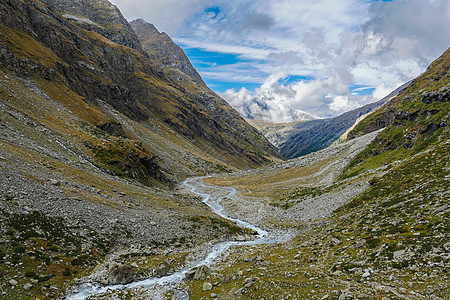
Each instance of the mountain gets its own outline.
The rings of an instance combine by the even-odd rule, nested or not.
[[[403,89],[410,83],[406,83],[394,91],[384,98],[374,103],[368,104],[360,108],[348,112],[336,117],[325,119],[320,119],[298,122],[278,124],[266,124],[261,126],[251,121],[249,122],[257,127],[266,137],[271,143],[278,147],[281,155],[286,158],[294,158],[314,152],[325,148],[329,146],[337,140],[362,117],[377,109],[399,93]]]
[[[348,170],[358,173],[364,170],[371,164],[390,163],[396,160],[415,155],[427,149],[431,149],[442,146],[448,134],[449,121],[450,81],[450,48],[442,56],[435,60],[422,75],[412,81],[410,85],[400,92],[398,96],[393,99],[380,109],[359,123],[348,135],[348,140],[387,127],[381,134],[377,136],[376,140],[348,166]]]
[[[118,174],[129,173],[136,177],[154,177],[158,175],[145,174],[147,169],[140,159],[149,156],[169,177],[182,178],[187,175],[200,174],[226,168],[246,168],[258,166],[269,162],[271,156],[277,156],[276,150],[252,127],[247,124],[228,104],[205,86],[180,49],[173,43],[166,48],[176,48],[177,53],[185,58],[177,66],[167,67],[154,64],[155,58],[144,52],[138,37],[117,8],[107,1],[94,0],[84,1],[56,1],[48,0],[46,5],[38,1],[11,1],[2,4],[2,66],[19,77],[30,79],[30,85],[34,85],[53,100],[68,105],[77,98],[79,108],[84,107],[81,111],[72,111],[74,117],[87,124],[73,128],[72,139],[77,139],[79,151],[88,153],[99,164]],[[143,145],[136,158],[130,158],[109,140],[108,145],[113,149],[100,149],[105,141],[93,135],[88,126],[102,128],[104,123],[118,123],[126,133],[126,138],[116,137],[112,138],[139,141]],[[178,68],[182,73],[189,69],[192,76],[181,84],[167,77],[164,72],[169,73]],[[189,153],[200,161],[195,162],[178,154],[180,151]],[[159,45],[154,52],[159,58],[168,55]],[[102,155],[106,152],[115,152],[116,158],[110,162]],[[85,133],[93,138],[86,143]],[[131,166],[140,170],[125,170]],[[31,116],[37,112],[31,111],[26,114]],[[118,114],[112,113],[113,108]]]
[[[230,222],[212,213],[199,198],[184,194],[175,185],[187,177],[257,167],[267,164],[278,157],[276,149],[255,129],[248,124],[222,99],[206,87],[188,61],[168,67],[156,64],[154,56],[146,52],[138,36],[116,7],[107,1],[97,0],[68,1],[38,0],[0,0],[0,225],[0,287],[2,299],[49,298],[63,297],[76,278],[86,275],[113,253],[127,254],[139,251],[147,253],[151,264],[157,262],[161,251],[174,247],[184,249],[249,233]],[[158,44],[158,58],[173,52]],[[187,70],[193,71],[181,81],[171,74],[186,74]],[[138,276],[150,276],[150,270]]]

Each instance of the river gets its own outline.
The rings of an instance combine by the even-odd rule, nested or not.
[[[273,237],[265,230],[245,221],[230,217],[225,211],[225,209],[221,202],[225,198],[232,198],[236,193],[236,189],[232,187],[222,187],[204,184],[200,178],[191,178],[184,181],[181,185],[189,188],[192,193],[202,197],[204,203],[209,206],[214,213],[224,218],[232,221],[241,227],[250,229],[258,233],[254,240],[246,241],[227,241],[215,244],[208,250],[206,256],[198,260],[191,263],[185,268],[170,275],[158,278],[154,277],[124,285],[115,285],[107,286],[92,284],[85,284],[81,286],[76,294],[68,295],[65,300],[82,300],[87,299],[91,296],[103,293],[109,290],[119,290],[137,287],[149,288],[158,285],[163,285],[174,284],[182,281],[185,277],[186,272],[201,265],[205,265],[210,266],[226,251],[232,246],[253,245],[272,243],[279,242],[289,237],[281,236]],[[179,294],[181,299],[189,299],[189,295],[181,290]],[[214,195],[220,193],[225,195],[220,196]]]

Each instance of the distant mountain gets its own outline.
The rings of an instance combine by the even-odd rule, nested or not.
[[[360,108],[348,112],[336,117],[325,119],[319,119],[300,122],[277,124],[268,124],[257,127],[266,137],[272,143],[279,148],[281,155],[286,158],[293,158],[308,154],[325,148],[329,146],[345,133],[361,117],[377,109],[399,93],[403,89],[410,83],[406,83],[405,85],[401,86],[384,98],[374,103],[368,104]]]

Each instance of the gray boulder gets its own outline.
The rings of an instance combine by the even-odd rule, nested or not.
[[[118,264],[114,264],[110,266],[108,274],[108,283],[113,285],[116,284],[127,284],[133,281],[135,277],[135,275],[131,267],[126,265]]]
[[[205,280],[209,274],[210,273],[210,269],[205,265],[202,265],[198,267],[188,271],[185,275],[186,277],[186,279],[193,280]]]
[[[157,277],[161,277],[165,276],[169,273],[170,269],[170,265],[166,262],[162,262],[157,268],[155,271]]]

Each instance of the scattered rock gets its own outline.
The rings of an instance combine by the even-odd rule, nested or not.
[[[58,180],[54,179],[51,179],[49,180],[52,185],[56,186],[60,186],[61,184],[62,183]]]
[[[251,287],[256,280],[256,278],[252,277],[248,277],[250,278],[246,278],[243,283],[243,285],[246,289],[247,288]]]
[[[11,286],[16,286],[18,283],[16,280],[12,279],[8,281]]]
[[[212,290],[212,286],[213,287],[211,283],[209,282],[204,282],[202,288],[203,291],[208,291]]]
[[[23,287],[24,290],[29,290],[34,286],[32,284],[28,283],[26,283]]]
[[[129,283],[133,281],[135,277],[135,275],[131,267],[126,265],[117,264],[113,264],[109,269],[108,280],[109,284],[125,284]]]
[[[216,298],[217,296],[217,294],[213,293],[211,293],[210,296],[212,298]]]
[[[244,237],[244,236],[240,235],[236,237],[235,240],[241,242],[248,240]]]
[[[369,271],[365,271],[362,276],[362,280],[363,279],[370,277],[371,275]]]
[[[340,244],[343,242],[338,239],[333,237],[330,239],[330,244],[331,246],[335,246]]]

